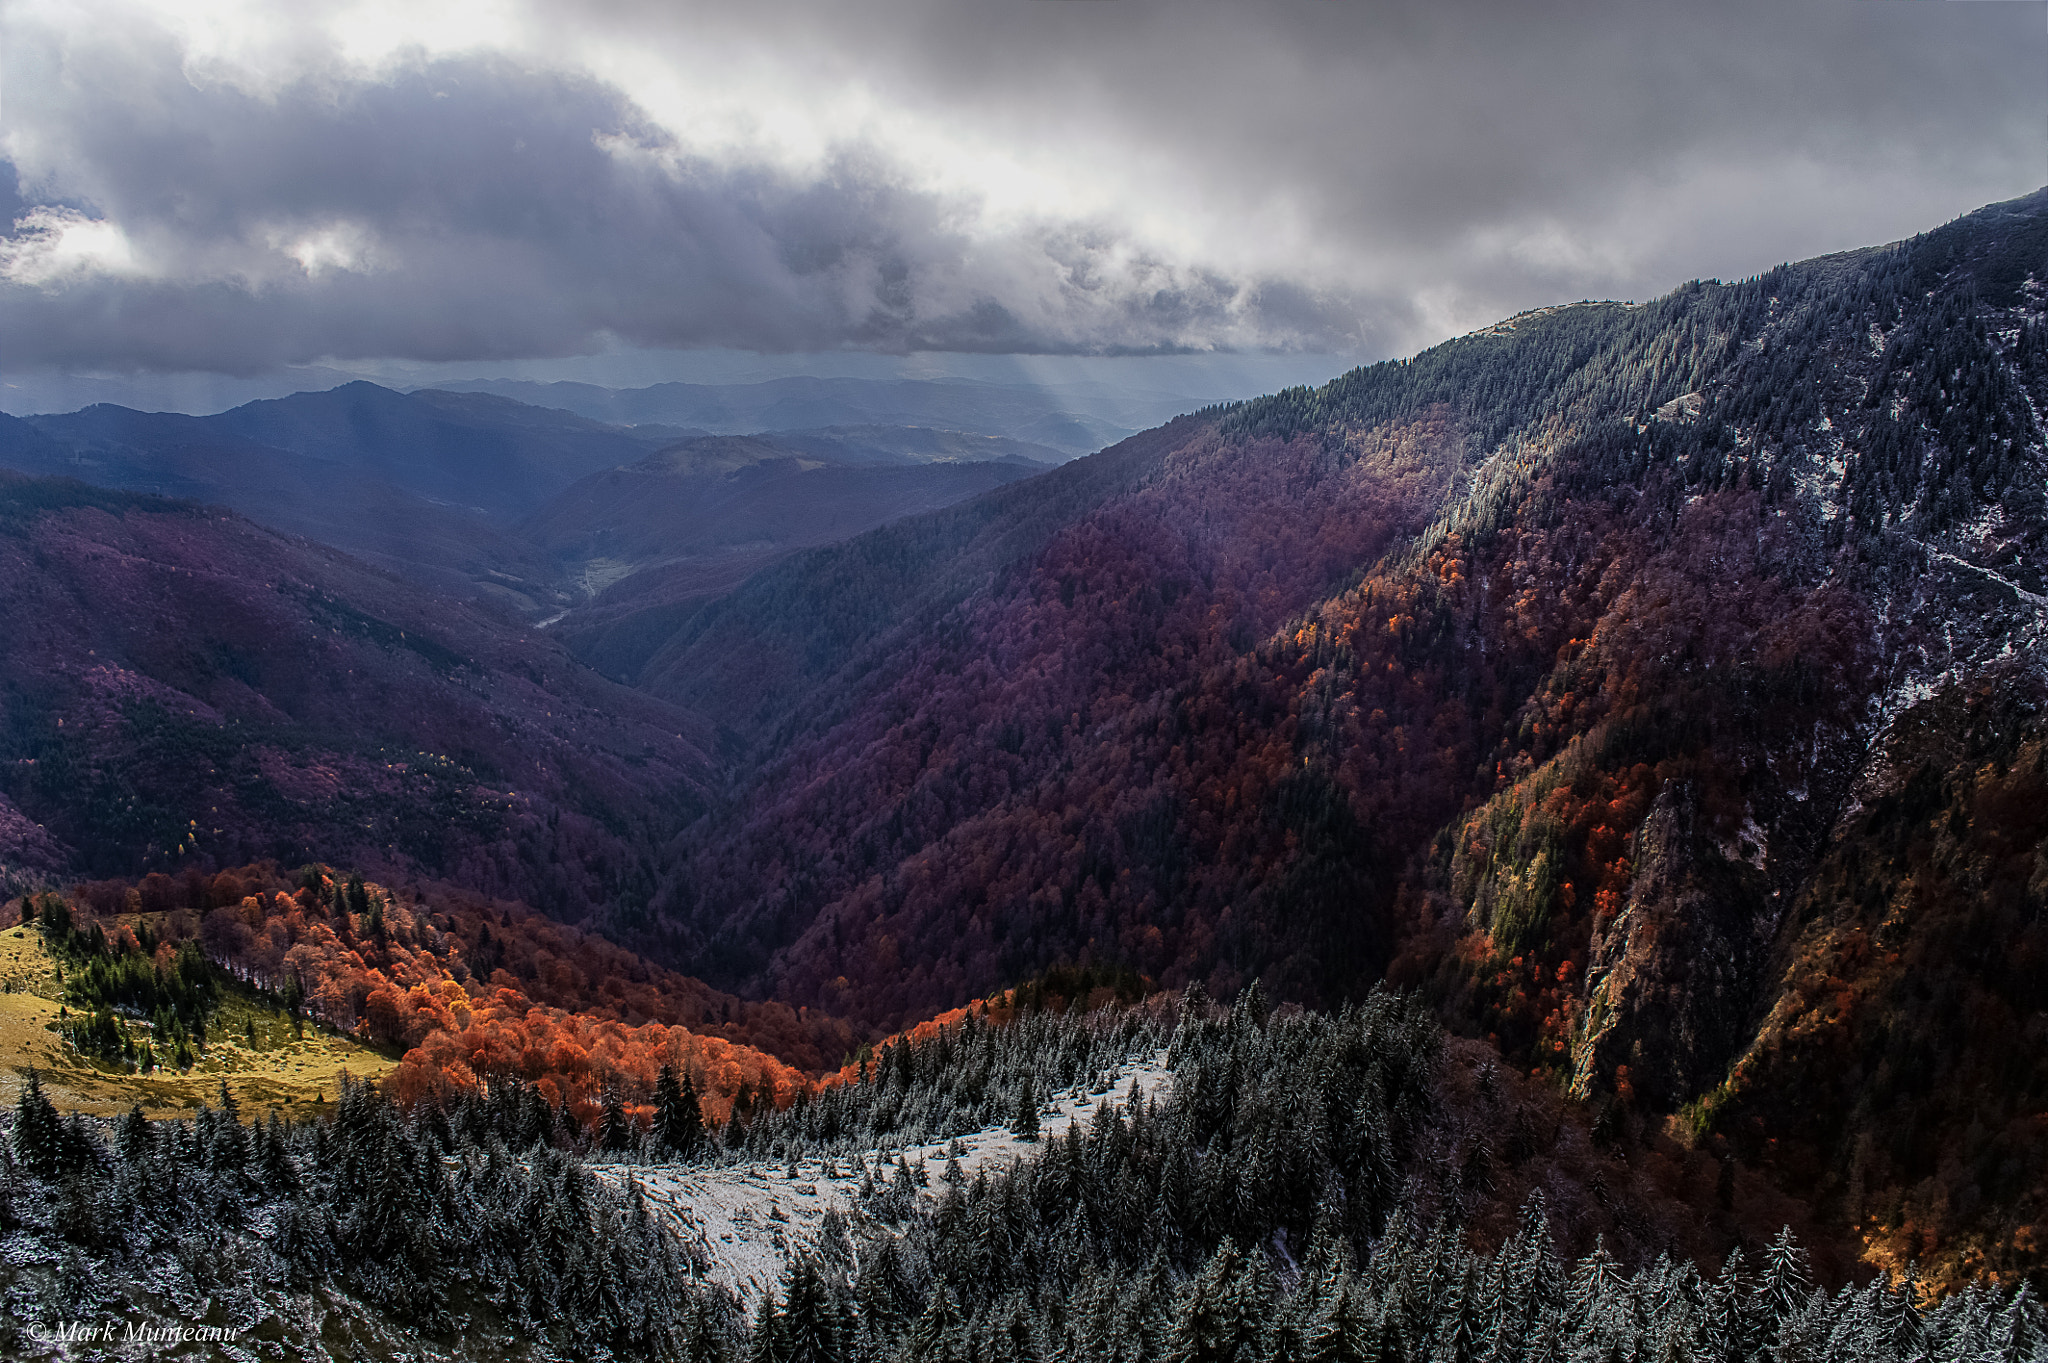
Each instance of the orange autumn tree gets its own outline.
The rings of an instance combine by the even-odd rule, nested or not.
[[[644,1121],[656,1077],[665,1064],[693,1080],[708,1118],[725,1120],[742,1088],[756,1100],[788,1105],[810,1083],[803,1071],[762,1049],[711,1031],[734,1032],[775,1010],[730,999],[515,906],[486,904],[459,896],[407,895],[317,866],[300,871],[295,889],[268,864],[179,881],[158,873],[137,884],[115,881],[81,885],[73,894],[81,927],[98,922],[114,939],[149,921],[169,953],[180,938],[197,937],[209,958],[245,983],[277,993],[313,1018],[402,1056],[388,1083],[403,1103],[477,1089],[494,1078],[521,1079],[587,1124],[611,1091]]]

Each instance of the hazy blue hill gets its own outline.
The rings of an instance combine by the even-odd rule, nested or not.
[[[0,465],[17,472],[38,475],[80,476],[71,468],[69,447],[55,440],[24,419],[0,412]]]
[[[363,381],[326,391],[256,402],[213,416],[196,418],[96,406],[76,414],[33,418],[39,429],[66,442],[110,449],[174,447],[228,438],[346,467],[413,494],[502,517],[516,517],[583,474],[642,457],[647,445],[622,432],[586,419],[479,394],[399,393]]]
[[[1086,393],[1069,402],[1058,389],[962,380],[877,380],[854,378],[791,377],[746,384],[665,383],[637,389],[604,389],[582,384],[481,380],[449,385],[452,391],[486,392],[622,424],[660,423],[699,427],[720,434],[804,430],[841,426],[919,426],[1015,439],[1054,447],[1070,455],[1097,449],[1198,403],[1165,395],[1106,402],[1100,394]]]
[[[1038,465],[1008,461],[906,465],[832,464],[804,458],[765,442],[737,437],[714,437],[673,446],[634,464],[594,474],[557,495],[521,525],[521,534],[538,548],[572,562],[602,557],[635,566],[661,559],[755,547],[783,551],[834,541],[896,518],[940,507],[1041,470]]]
[[[700,428],[648,424],[630,431],[586,417],[486,393],[424,389],[406,395],[359,381],[332,390],[252,403],[206,418],[101,405],[66,414],[7,420],[0,428],[0,465],[35,474],[65,474],[106,486],[222,504],[274,527],[334,545],[443,591],[488,597],[521,614],[553,617],[615,578],[615,568],[592,584],[583,565],[614,550],[570,544],[564,527],[582,513],[548,506],[582,480],[638,464],[660,445],[692,451],[687,470],[672,456],[657,499],[663,516],[640,514],[627,568],[746,546],[744,552],[688,575],[685,598],[726,589],[788,550],[844,537],[895,517],[948,504],[1065,457],[1061,450],[1005,437],[922,427],[870,425],[784,432],[764,439],[707,436]],[[871,475],[754,479],[742,490],[678,477],[712,478],[765,458],[877,466]],[[883,476],[881,465],[930,466],[933,472]],[[707,543],[707,527],[728,514],[738,518]],[[979,474],[939,471],[972,463],[991,464]],[[530,516],[543,532],[538,541],[517,525]]]
[[[39,443],[0,442],[0,462],[30,474],[62,473],[105,486],[218,503],[273,527],[334,545],[441,590],[494,596],[517,611],[556,609],[567,599],[549,561],[506,535],[507,522],[586,470],[644,454],[646,446],[572,417],[532,423],[512,403],[453,415],[364,383],[341,395],[304,394],[208,417],[143,412],[107,405],[29,419],[7,430],[32,432]]]
[[[858,425],[829,427],[813,430],[769,431],[760,438],[783,449],[812,458],[847,463],[962,463],[1000,460],[1053,465],[1066,462],[1069,454],[1050,445],[1000,436],[986,436],[964,431],[915,426]]]

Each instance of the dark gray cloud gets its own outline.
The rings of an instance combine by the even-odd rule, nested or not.
[[[624,346],[1069,352],[1275,347],[1387,354],[1560,297],[1650,295],[1693,275],[1749,273],[1784,259],[1898,236],[2048,180],[2048,36],[2039,7],[1804,0],[1706,5],[1607,0],[1469,4],[1282,0],[1278,3],[771,0],[751,6],[533,4],[457,44],[428,29],[365,58],[347,9],[319,10],[234,44],[236,14],[196,28],[119,4],[50,4],[6,10],[4,151],[19,180],[0,266],[0,352],[9,368],[255,371],[327,359],[506,360]]]
[[[83,100],[63,127],[62,164],[92,168],[85,189],[92,217],[120,225],[134,268],[64,270],[63,234],[80,225],[75,212],[17,232],[16,283],[0,316],[0,346],[15,362],[245,370],[333,355],[441,360],[559,354],[587,347],[605,332],[635,344],[798,349],[845,343],[895,349],[1143,348],[1197,341],[1228,301],[1228,285],[1182,284],[1170,293],[1090,297],[1084,282],[1062,306],[1030,308],[1028,274],[1006,298],[1000,266],[975,288],[968,244],[944,225],[945,204],[854,152],[839,152],[816,180],[800,181],[765,166],[722,166],[688,156],[613,89],[581,76],[526,71],[488,60],[436,62],[334,92],[309,83],[261,99],[227,85],[191,86],[174,67],[149,72],[154,100]],[[1044,238],[1001,246],[1075,276],[1089,267],[1089,244]],[[951,306],[931,306],[929,281],[967,276],[969,285]]]

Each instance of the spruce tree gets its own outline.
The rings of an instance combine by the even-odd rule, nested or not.
[[[365,884],[360,872],[355,872],[350,875],[343,892],[343,904],[347,912],[352,915],[367,917],[372,908]]]
[[[727,1363],[729,1356],[726,1334],[715,1320],[705,1297],[693,1294],[689,1300],[680,1332],[682,1363]]]
[[[30,1067],[20,1095],[13,1135],[15,1158],[30,1172],[40,1178],[54,1180],[60,1177],[71,1163],[66,1136],[57,1112],[42,1090],[37,1069]]]
[[[1306,1363],[1374,1363],[1381,1357],[1377,1316],[1371,1311],[1368,1298],[1348,1271],[1335,1282],[1328,1296],[1302,1326],[1300,1358]]]
[[[1013,1296],[1006,1308],[999,1307],[989,1313],[988,1326],[982,1341],[982,1353],[976,1363],[1040,1363],[1040,1353],[1029,1307],[1021,1296]],[[1106,1353],[1097,1356],[1106,1358],[1113,1356]]]
[[[1271,1305],[1258,1262],[1226,1237],[1182,1297],[1167,1357],[1171,1363],[1261,1363],[1265,1356],[1266,1327]]]
[[[903,1303],[908,1291],[902,1283],[896,1237],[884,1236],[862,1255],[855,1290],[858,1325],[857,1353],[863,1358],[880,1358],[892,1352],[904,1321]]]
[[[657,1158],[694,1159],[699,1153],[703,1143],[703,1121],[701,1108],[693,1083],[686,1078],[679,1082],[672,1066],[663,1065],[656,1083],[654,1131]]]
[[[608,1153],[617,1154],[632,1151],[637,1141],[637,1126],[625,1111],[621,1097],[616,1090],[608,1088],[604,1095],[599,1137],[600,1147]]]
[[[837,1305],[815,1263],[807,1256],[799,1256],[792,1264],[788,1274],[782,1318],[779,1325],[781,1356],[785,1363],[838,1363],[844,1353]]]
[[[145,1163],[155,1150],[155,1134],[138,1101],[117,1121],[115,1131],[115,1150],[118,1157],[128,1164],[139,1165]]]
[[[1024,1076],[1010,1129],[1022,1141],[1037,1141],[1041,1128],[1038,1101],[1032,1075],[1027,1072]]]
[[[1176,1304],[1172,1271],[1165,1250],[1154,1251],[1142,1276],[1138,1277],[1128,1298],[1124,1326],[1129,1357],[1149,1360],[1161,1357],[1169,1344],[1173,1326],[1173,1310]]]
[[[781,1317],[776,1310],[773,1293],[764,1293],[756,1312],[752,1330],[748,1340],[747,1363],[789,1363],[782,1346]]]
[[[298,1177],[289,1155],[286,1132],[274,1112],[265,1126],[259,1129],[257,1159],[257,1173],[264,1186],[274,1194],[287,1195],[298,1189]]]
[[[924,1310],[912,1325],[901,1354],[904,1363],[968,1363],[967,1352],[962,1335],[963,1322],[949,1288],[942,1282],[935,1285]]]
[[[1755,1291],[1755,1311],[1761,1342],[1770,1343],[1784,1322],[1805,1310],[1812,1283],[1806,1251],[1794,1242],[1790,1228],[1785,1226],[1764,1252],[1762,1265]]]
[[[248,1162],[248,1144],[245,1130],[239,1120],[239,1106],[222,1078],[218,1088],[219,1115],[214,1124],[209,1162],[217,1169],[240,1173]]]

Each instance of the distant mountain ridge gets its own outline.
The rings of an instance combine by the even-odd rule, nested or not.
[[[404,395],[360,380],[323,392],[255,402],[213,416],[197,417],[100,405],[65,414],[0,419],[0,465],[31,474],[73,476],[99,485],[226,505],[267,525],[331,544],[453,596],[482,596],[527,617],[559,616],[589,595],[585,566],[523,536],[522,520],[560,521],[544,508],[584,478],[640,463],[652,450],[710,438],[701,430],[653,425],[632,429],[487,393],[423,389]],[[770,491],[793,535],[769,537],[745,565],[750,572],[788,549],[867,528],[881,519],[939,505],[994,484],[987,477],[935,472],[781,481]],[[935,428],[842,424],[763,435],[774,457],[853,465],[1051,464],[1068,457],[1061,449],[1003,436]],[[869,410],[847,402],[871,388],[852,380],[802,410],[839,419]],[[686,528],[678,539],[649,551],[646,558],[668,560],[698,552]],[[698,520],[721,496],[707,486],[702,497],[682,496]],[[731,586],[746,574],[727,565],[707,580]],[[895,489],[886,495],[853,491],[871,484]]]
[[[1087,453],[1174,415],[1204,405],[1201,399],[1173,395],[1107,392],[1088,386],[1001,384],[962,379],[898,380],[791,377],[748,383],[713,384],[665,383],[630,389],[609,389],[581,383],[475,380],[441,385],[449,391],[496,394],[628,426],[647,423],[700,427],[718,435],[868,425],[941,428],[1056,447],[1070,456]]]
[[[720,988],[891,1030],[1065,962],[1336,1008],[1391,980],[1522,1074],[1575,1096],[1622,1159],[1666,1136],[1776,1179],[1884,1267],[1916,1259],[1938,1279],[2047,1273],[2048,861],[2040,812],[2048,793],[2048,190],[1902,242],[1683,288],[1653,302],[1544,308],[1396,362],[1178,418],[1060,466],[824,459],[825,443],[891,449],[844,415],[808,428],[819,384],[748,394],[743,418],[814,439],[677,432],[736,418],[732,395],[676,394],[634,454],[565,484],[527,513],[528,553],[580,582],[543,635],[217,513],[59,483],[11,484],[0,504],[1,681],[0,828],[21,867],[101,856],[108,864],[319,845],[330,859],[388,857],[530,900]],[[870,529],[784,521],[787,489],[823,489],[896,518]],[[418,408],[569,431],[579,417],[426,398]],[[220,460],[286,437],[267,412],[202,448]],[[49,460],[50,427],[0,423],[0,444]],[[972,385],[928,385],[886,400],[955,401]],[[901,486],[962,499],[907,516]]]
[[[520,537],[580,577],[591,599],[550,626],[579,657],[615,679],[631,680],[682,620],[769,564],[805,548],[842,540],[872,526],[943,507],[1043,471],[1044,465],[1016,460],[918,463],[827,463],[793,454],[783,437],[706,437],[669,446],[637,464],[590,476],[561,493],[521,525]]]
[[[449,592],[490,595],[519,610],[559,609],[570,599],[551,564],[505,532],[519,518],[580,476],[643,457],[652,445],[597,422],[485,395],[437,394],[419,399],[358,381],[333,390],[259,402],[204,418],[103,406],[23,421],[44,443],[0,442],[0,458],[22,472],[74,476],[97,484],[224,504],[269,525],[326,542]]]

